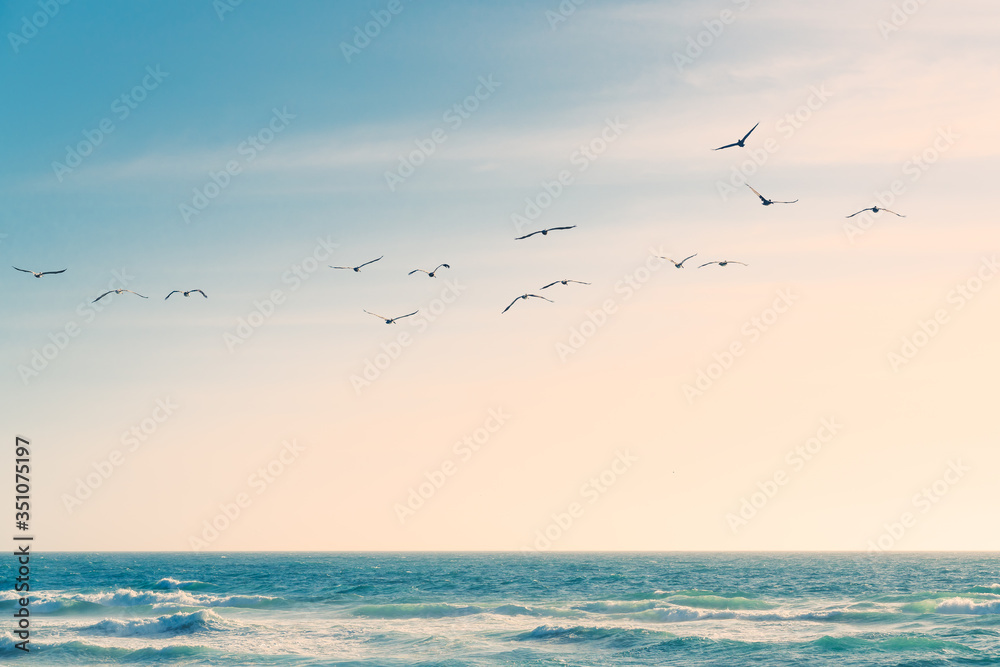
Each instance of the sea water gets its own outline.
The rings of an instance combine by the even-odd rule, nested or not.
[[[117,664],[223,665],[799,665],[1000,665],[1000,558],[997,554],[703,553],[51,553],[32,556],[29,656],[17,648],[13,560],[1,566],[6,583],[0,608],[0,664],[64,665]]]

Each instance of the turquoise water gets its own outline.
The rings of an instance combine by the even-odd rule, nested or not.
[[[158,554],[42,554],[32,557],[31,657],[13,648],[15,594],[7,589],[1,599],[0,662],[11,665],[19,656],[36,665],[93,664],[247,665],[797,665],[1000,665],[1000,557],[996,554],[749,554],[665,553],[613,554],[356,554],[162,553]],[[0,568],[12,584],[10,557]]]

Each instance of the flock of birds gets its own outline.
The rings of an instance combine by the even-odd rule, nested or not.
[[[717,151],[733,147],[745,147],[745,142],[752,132],[759,126],[759,122],[740,139],[735,142],[713,149]],[[761,201],[762,205],[767,206],[774,204],[790,204],[798,202],[798,199],[791,201],[782,201],[770,200],[762,195],[748,184],[746,186],[757,195]],[[876,205],[862,210],[845,217],[850,218],[866,211],[870,211],[875,214],[881,211],[885,211],[901,217],[905,216],[885,208]]]
[[[127,289],[122,288],[120,289],[113,289],[105,292],[92,301],[93,304],[108,295],[113,293],[119,295],[125,292],[129,292],[147,300],[149,297]],[[16,267],[11,267],[20,272],[31,273],[34,277],[39,278],[44,275],[57,274],[63,273],[68,269],[64,269],[53,271],[43,271],[39,272],[23,269]],[[181,293],[184,297],[188,297],[194,292],[200,293],[203,297],[207,298],[205,292],[200,289],[195,289],[191,290],[173,290],[163,299],[165,300],[175,293]]]
[[[523,240],[538,235],[546,236],[551,232],[575,229],[576,225],[545,228],[517,237],[514,240]],[[533,293],[525,293],[515,298],[500,314],[506,313],[516,303],[532,298],[540,299],[553,303],[552,299]],[[789,201],[773,200],[765,197],[747,183],[747,187],[759,198],[762,205],[767,206],[775,204],[795,204],[799,199]],[[759,122],[740,139],[735,142],[713,149],[717,151],[734,147],[743,148],[752,132],[759,126]],[[441,263],[429,271],[421,268],[410,271],[408,275],[423,273],[433,279],[439,270],[452,268],[448,263]],[[845,217],[852,218],[869,210],[874,214],[884,211],[900,217],[906,216],[877,205],[873,205]],[[350,270],[357,273],[364,267],[382,260],[384,255],[355,266],[329,266],[337,270]],[[365,310],[364,312],[379,318],[387,324],[393,324],[397,321],[417,314],[420,310],[395,317],[387,317]],[[539,288],[539,291],[558,285],[579,284],[588,286],[592,283],[576,280],[565,279],[555,281]],[[34,271],[15,267],[11,267],[20,272],[30,273],[36,278],[40,278],[44,275],[61,274],[68,269],[49,271]],[[92,301],[96,302],[112,293],[117,294],[128,292],[145,299],[149,297],[127,289],[122,288],[109,290]],[[698,268],[714,265],[724,267],[730,264],[749,265],[743,262],[732,260],[718,260],[700,264]],[[195,292],[208,299],[207,294],[200,288],[190,290],[172,290],[164,299],[178,293],[188,297]],[[686,262],[697,256],[697,252],[679,261],[664,257],[659,258],[670,262],[678,269],[684,268]]]

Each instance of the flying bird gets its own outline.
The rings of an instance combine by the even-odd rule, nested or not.
[[[52,274],[58,274],[62,273],[66,271],[66,269],[55,271],[49,271],[37,272],[29,270],[22,269],[17,267],[12,267],[19,271],[23,272],[32,273],[34,277],[39,278],[43,275]]]
[[[412,275],[418,272],[423,272],[427,274],[431,278],[435,277],[436,272],[441,268],[451,268],[449,264],[443,263],[434,268],[432,271],[428,271],[421,269],[416,269],[408,273],[408,275]]]
[[[697,253],[692,255],[685,258],[679,262],[675,262],[675,261],[667,257],[663,257],[657,256],[660,258],[668,261],[674,264],[675,268],[683,268],[683,264],[690,259],[697,255]]]
[[[195,292],[200,293],[203,297],[207,298],[207,296],[202,290],[198,289],[192,289],[194,290],[183,291],[179,290],[175,290],[168,294],[165,298],[165,300],[169,298],[172,294],[177,293],[181,293],[185,297],[189,297],[190,294]]]
[[[768,199],[763,196],[748,184],[746,185],[760,198],[763,205],[768,206],[774,204],[787,204],[796,203],[798,199],[791,201],[776,201]]]
[[[592,283],[587,282],[572,280],[558,280],[551,283],[539,289],[544,289],[548,288],[557,284],[567,285],[569,283],[575,283],[589,285]]]
[[[411,316],[415,314],[420,311],[415,311],[409,314],[392,318],[387,318],[383,316],[365,310],[363,311],[367,313],[375,316],[379,318],[384,320],[386,324],[393,324],[396,320]]]
[[[96,302],[105,296],[112,293],[121,294],[124,292],[129,292],[135,294],[140,297],[145,299],[149,297],[147,297],[131,290],[123,289],[114,289],[106,292],[101,295],[95,299],[92,303]]]
[[[725,266],[730,263],[735,264],[740,264],[745,266],[749,266],[742,262],[735,261],[729,260],[724,260],[722,261],[717,261],[709,262],[699,266],[699,268],[713,264],[717,264],[720,266]]]
[[[873,213],[877,213],[880,211],[885,211],[891,213],[900,217],[907,217],[897,213],[886,208],[881,208],[877,206],[872,206],[874,207],[866,208],[861,210],[856,213],[846,216],[848,219],[866,211],[872,211]]]
[[[553,301],[545,297],[533,294],[525,294],[514,299],[502,312],[502,314],[507,312],[518,300],[522,299],[526,299],[530,297],[536,298],[540,298],[550,302],[554,302]]]
[[[713,150],[720,150],[731,147],[744,147],[746,140],[749,136],[759,124],[759,121],[743,138],[734,143],[729,144],[715,149]]]
[[[359,272],[362,267],[380,260],[385,256],[379,256],[381,257],[369,261],[355,267],[343,266],[330,266],[330,268],[337,269],[349,269],[355,272]]]
[[[571,229],[576,227],[576,224],[571,226],[566,226],[549,228],[536,231],[520,237],[516,237],[515,241],[525,239],[537,234],[547,235],[551,231],[562,230],[566,230]]]

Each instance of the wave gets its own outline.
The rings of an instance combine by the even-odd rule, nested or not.
[[[924,636],[906,635],[879,635],[869,636],[851,636],[837,637],[825,636],[810,643],[818,648],[828,651],[870,651],[874,648],[885,651],[919,651],[951,649],[956,651],[969,652],[975,650],[959,643]]]
[[[115,637],[131,637],[165,635],[175,636],[192,634],[200,632],[226,629],[232,624],[210,610],[200,610],[196,612],[171,614],[151,619],[128,620],[112,619],[105,619],[93,625],[84,627],[79,630],[82,634],[92,634]]]
[[[798,620],[839,623],[860,624],[892,623],[906,620],[907,616],[895,611],[880,611],[876,610],[866,611],[838,610],[830,610],[819,612],[808,612],[788,617],[781,617],[775,620]]]
[[[271,602],[277,599],[266,595],[233,595],[221,596],[206,594],[196,594],[181,590],[161,591],[137,591],[130,588],[120,588],[114,592],[85,594],[74,596],[70,599],[79,599],[109,607],[130,607],[146,605],[170,605],[186,607],[254,607],[260,604]]]
[[[650,610],[632,614],[628,617],[640,621],[665,623],[704,620],[725,620],[737,618],[737,613],[729,611],[721,611],[709,612],[681,607],[658,607]]]
[[[953,597],[943,601],[935,607],[934,612],[941,614],[961,614],[984,615],[1000,614],[1000,600],[979,601],[972,599],[961,597]]]
[[[540,616],[543,614],[536,610],[518,605],[510,604],[505,604],[493,609],[491,613],[500,615],[511,616],[518,616],[522,615],[529,616]]]
[[[616,614],[622,614],[648,610],[655,607],[657,603],[650,601],[618,602],[610,602],[598,601],[577,605],[572,608],[593,613]]]
[[[242,595],[220,596],[209,594],[190,593],[179,589],[160,591],[137,591],[129,588],[106,592],[84,594],[34,593],[32,597],[32,611],[43,614],[60,615],[84,615],[102,612],[111,607],[142,607],[147,606],[152,609],[196,607],[216,608],[221,607],[234,607],[247,608],[282,605],[285,601],[280,598],[258,595]],[[0,600],[0,610],[16,604],[16,597],[2,596],[7,599]]]
[[[710,594],[693,596],[687,595],[677,595],[671,596],[667,599],[670,603],[681,606],[705,609],[730,610],[762,610],[771,609],[776,606],[762,600],[738,596],[729,597]]]
[[[514,639],[518,641],[542,641],[564,643],[602,642],[617,648],[634,646],[638,644],[656,643],[676,638],[674,634],[668,632],[635,628],[574,626],[568,627],[541,625],[530,631],[515,635]]]
[[[666,599],[677,596],[694,597],[735,598],[756,599],[755,595],[749,592],[736,590],[731,592],[722,592],[699,589],[691,589],[665,590],[658,589],[651,591],[646,591],[627,594],[623,594],[621,599],[631,601],[658,600]]]
[[[472,606],[459,606],[442,603],[400,603],[402,604],[363,605],[353,609],[351,613],[356,616],[387,619],[422,618],[440,618],[472,615],[483,613],[487,610],[480,607]]]
[[[704,610],[680,606],[658,607],[630,614],[627,616],[636,621],[666,623],[711,620],[735,620],[755,622],[779,622],[802,621],[856,624],[869,624],[892,623],[906,620],[907,616],[896,611],[884,610],[855,611],[851,610],[830,610],[795,613],[784,613],[776,612],[758,613],[753,610]]]
[[[166,577],[159,580],[152,585],[153,589],[174,590],[178,589],[183,590],[202,590],[215,587],[214,584],[193,580],[184,581]]]
[[[874,600],[880,602],[915,603],[938,600],[943,600],[955,597],[969,597],[981,600],[991,600],[1000,599],[1000,585],[995,584],[988,586],[973,586],[960,592],[952,591],[927,591],[904,594],[877,596]]]
[[[158,648],[146,647],[138,650],[111,646],[100,646],[76,640],[68,642],[48,644],[39,644],[33,639],[31,645],[33,653],[41,648],[47,661],[58,660],[67,664],[124,664],[128,665],[157,663],[174,664],[207,664],[214,658],[224,655],[222,651],[204,646],[172,645]],[[0,655],[19,654],[24,652],[14,648],[13,643],[8,643],[5,638],[0,638]]]

